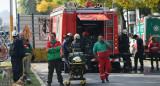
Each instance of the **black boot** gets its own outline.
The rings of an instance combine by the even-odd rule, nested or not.
[[[48,83],[47,86],[51,86],[51,83]]]
[[[159,67],[157,67],[157,71],[159,71]]]
[[[139,67],[141,68],[137,70],[144,71],[144,68],[143,67]]]
[[[60,83],[60,86],[66,86],[62,83]]]
[[[137,67],[136,69],[135,67],[131,70],[136,71],[137,71]]]
[[[108,76],[106,79],[106,82],[109,82]]]
[[[151,70],[154,70],[154,67],[152,65]]]

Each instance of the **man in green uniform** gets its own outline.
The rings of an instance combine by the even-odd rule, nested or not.
[[[102,83],[105,83],[105,78],[107,82],[109,82],[108,77],[111,70],[111,61],[110,63],[108,48],[111,48],[110,43],[108,41],[104,41],[103,37],[104,36],[100,35],[98,36],[98,40],[95,44],[93,48],[93,53],[95,56],[97,60],[98,58],[99,66],[100,77],[102,81]]]

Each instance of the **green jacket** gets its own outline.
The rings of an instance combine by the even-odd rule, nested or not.
[[[25,48],[25,53],[31,53],[32,47],[29,41],[28,41],[24,38],[22,41],[24,46],[28,46],[26,47]],[[29,45],[27,45],[27,42],[29,42]]]
[[[61,45],[59,41],[53,41],[55,42],[50,41],[48,42],[47,43],[46,48],[48,53],[47,58],[48,56],[48,60],[53,60],[57,59],[62,58],[61,55],[61,51],[60,53],[61,47]]]

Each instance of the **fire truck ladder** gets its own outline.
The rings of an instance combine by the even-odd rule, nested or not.
[[[106,21],[106,33],[105,31],[106,35],[106,40],[110,43],[112,47],[113,53],[111,53],[109,54],[114,55],[114,13],[110,13],[106,13],[106,16],[109,14],[113,15],[112,16],[112,20],[110,20]],[[112,33],[108,33],[107,31],[108,27],[112,28]],[[112,35],[113,39],[111,40],[107,39],[108,34],[109,35]]]

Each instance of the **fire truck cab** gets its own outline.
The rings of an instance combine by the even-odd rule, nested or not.
[[[118,56],[119,53],[118,48],[118,25],[117,12],[115,11],[109,11],[109,8],[107,11],[106,7],[92,8],[78,8],[75,3],[66,3],[63,5],[59,6],[54,9],[53,10],[50,15],[50,27],[49,32],[53,32],[57,34],[57,40],[58,40],[62,43],[66,34],[68,33],[72,33],[73,35],[77,33],[81,35],[85,31],[87,31],[90,35],[93,41],[93,45],[98,39],[98,35],[101,34],[103,35],[105,40],[106,40],[111,44],[112,48],[113,49],[109,49],[110,56],[112,64],[118,63],[118,67],[116,64],[115,68],[120,68],[120,63],[119,65],[120,59]],[[114,65],[111,66],[114,67]]]

